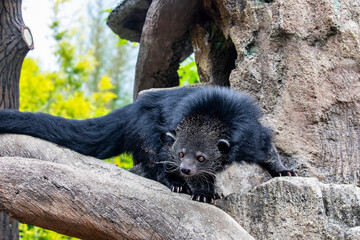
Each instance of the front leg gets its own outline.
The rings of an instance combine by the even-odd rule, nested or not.
[[[275,147],[273,145],[272,148],[269,154],[269,157],[262,162],[260,162],[260,165],[267,169],[272,176],[272,177],[291,176],[297,176],[296,172],[293,170],[287,169],[281,162],[279,156]]]

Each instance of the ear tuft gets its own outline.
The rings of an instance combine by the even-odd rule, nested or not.
[[[170,137],[174,140],[176,140],[176,138],[175,134],[170,132],[166,132],[166,135]]]
[[[218,147],[221,152],[228,152],[230,150],[231,146],[228,140],[224,139],[220,139],[218,142]]]

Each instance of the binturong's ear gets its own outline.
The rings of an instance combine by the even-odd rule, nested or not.
[[[231,146],[228,140],[224,139],[219,139],[218,143],[218,147],[221,152],[228,153],[231,147]]]

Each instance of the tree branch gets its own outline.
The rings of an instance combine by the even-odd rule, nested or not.
[[[65,234],[85,239],[216,239],[253,239],[230,216],[212,205],[191,201],[188,195],[172,193],[164,186],[156,182],[143,178],[110,164],[91,157],[84,156],[42,140],[20,135],[0,135],[0,211],[4,211],[20,221],[46,228]]]

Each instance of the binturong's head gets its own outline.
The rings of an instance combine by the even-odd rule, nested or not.
[[[205,174],[213,175],[223,169],[228,164],[241,161],[255,163],[259,163],[268,158],[271,147],[272,138],[270,129],[262,125],[260,121],[261,111],[254,101],[249,97],[238,92],[223,88],[202,88],[194,94],[187,97],[174,114],[176,115],[170,127],[175,130],[167,134],[172,140],[170,151],[172,160],[169,165],[172,165],[171,170],[179,166],[181,174],[186,177],[193,177]]]
[[[230,148],[230,143],[227,137],[227,130],[225,124],[216,119],[198,115],[191,115],[182,119],[182,120],[174,132],[168,132],[167,135],[173,139],[173,143],[170,148],[170,154],[179,170],[181,175],[189,178],[204,175],[214,176],[217,172],[221,171],[228,162],[228,158],[227,154]]]

